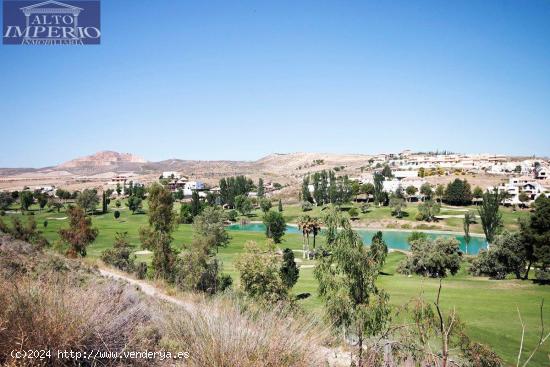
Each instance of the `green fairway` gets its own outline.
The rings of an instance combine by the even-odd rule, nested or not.
[[[477,341],[488,344],[510,365],[515,365],[521,334],[521,330],[516,307],[520,309],[527,328],[526,334],[525,351],[531,351],[539,335],[539,305],[542,298],[550,302],[550,286],[535,285],[530,281],[520,281],[512,280],[496,281],[468,276],[466,269],[467,263],[463,263],[463,269],[455,276],[443,280],[442,304],[446,310],[455,307],[462,321],[465,322],[470,335]],[[439,282],[434,279],[428,279],[415,276],[409,277],[395,273],[398,262],[406,255],[395,252],[389,255],[384,270],[387,275],[382,275],[379,279],[379,285],[390,294],[392,304],[397,307],[423,292],[428,300],[434,300]],[[117,220],[113,217],[114,207],[106,215],[93,215],[93,223],[99,230],[99,235],[95,242],[88,247],[88,257],[93,260],[98,258],[103,251],[112,246],[114,236],[116,232],[128,232],[131,243],[135,246],[136,250],[140,250],[138,231],[141,226],[147,225],[147,214],[133,214],[126,208],[120,209],[121,217]],[[223,263],[223,271],[231,275],[237,286],[239,282],[238,275],[234,267],[234,261],[247,241],[265,242],[265,234],[253,232],[231,232],[230,246],[220,249],[219,257]],[[311,293],[310,297],[299,302],[303,308],[311,312],[322,313],[322,302],[317,296],[317,286],[312,267],[301,268],[299,281],[293,289],[294,293]],[[65,212],[55,212],[39,211],[33,207],[34,216],[38,225],[50,242],[58,241],[57,231],[68,223]],[[179,225],[174,234],[174,247],[178,248],[192,240],[192,225]],[[281,248],[288,247],[298,251],[302,246],[302,236],[297,234],[285,235]],[[549,362],[550,347],[546,345],[544,350],[536,355],[533,366],[546,366]],[[286,206],[284,214],[290,220],[302,214],[297,206]],[[505,210],[504,220],[509,224],[518,216],[517,212]],[[368,220],[368,215],[386,215],[387,207],[367,214],[362,220]],[[550,307],[547,307],[544,317],[545,324],[550,324]],[[320,215],[320,208],[315,208],[309,215]],[[150,261],[149,256],[139,256],[140,259]],[[295,252],[297,259],[301,259],[301,252]],[[2,218],[5,220],[11,216],[21,214],[10,214]],[[48,221],[47,228],[42,227],[44,220]],[[315,264],[307,261],[299,263],[306,265]],[[414,216],[412,206],[407,209]],[[445,211],[454,212],[450,208]],[[318,243],[323,243],[321,237]]]

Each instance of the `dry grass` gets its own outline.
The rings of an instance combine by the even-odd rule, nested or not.
[[[48,274],[36,279],[26,276],[0,280],[0,322],[2,326],[0,330],[0,362],[10,362],[12,350],[52,350],[53,354],[49,365],[66,365],[73,362],[78,364],[82,361],[70,361],[57,358],[57,350],[88,352],[92,350],[113,351],[122,351],[129,345],[139,329],[148,322],[149,317],[140,300],[138,294],[116,284],[102,284],[94,282],[76,287],[72,280],[66,280],[62,274]],[[104,360],[101,364],[112,365],[114,361]]]
[[[253,309],[238,302],[233,297],[221,297],[211,300],[206,300],[190,311],[175,310],[164,311],[162,319],[158,320],[163,332],[165,341],[176,350],[184,350],[190,353],[189,363],[193,366],[210,367],[235,366],[242,367],[265,366],[325,366],[326,355],[323,354],[321,346],[328,336],[328,332],[317,324],[315,320],[299,316],[292,316],[283,306],[267,309]]]
[[[91,269],[84,267],[77,261],[68,261],[58,256],[47,254],[27,248],[24,254],[20,253],[21,246],[19,241],[7,241],[5,237],[1,240],[0,253],[0,364],[18,364],[33,365],[31,360],[15,360],[11,354],[12,351],[38,350],[52,350],[52,358],[48,360],[48,365],[56,365],[82,364],[83,360],[70,360],[57,358],[57,351],[88,352],[92,350],[113,351],[121,351],[132,344],[134,336],[138,334],[140,329],[148,324],[150,319],[148,307],[138,292],[132,289],[113,282],[106,282],[96,277]],[[115,361],[104,360],[99,362],[103,365],[116,365]]]
[[[237,297],[224,296],[216,298],[193,297],[195,306],[188,309],[154,300],[125,283],[98,277],[96,272],[78,261],[26,248],[25,253],[20,252],[22,244],[3,240],[0,244],[0,365],[44,365],[57,366],[80,365],[172,365],[176,362],[186,366],[240,366],[244,367],[261,366],[325,366],[326,349],[321,346],[330,334],[314,320],[296,314],[285,307],[275,307],[268,310],[238,301]],[[110,351],[163,351],[188,352],[190,357],[187,361],[133,359],[88,361],[84,359],[74,360],[58,358],[57,351],[89,352],[93,350]],[[36,350],[53,350],[52,358],[45,361],[17,360],[11,356],[11,351]]]

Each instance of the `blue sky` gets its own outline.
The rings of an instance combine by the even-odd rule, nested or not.
[[[149,160],[174,159],[255,159],[273,152],[307,151],[345,153],[370,153],[391,151],[445,149],[461,152],[550,155],[550,0],[485,1],[281,1],[101,0],[102,42],[100,46],[0,46],[0,167],[42,167],[105,149],[138,154]]]

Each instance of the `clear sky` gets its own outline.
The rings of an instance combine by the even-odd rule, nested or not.
[[[347,153],[367,153],[412,150],[446,149],[461,152],[550,155],[550,0],[408,1],[282,1],[101,0],[102,44],[97,46],[0,46],[0,167],[42,167],[101,150],[131,152],[149,159],[256,159],[268,153],[304,151]]]

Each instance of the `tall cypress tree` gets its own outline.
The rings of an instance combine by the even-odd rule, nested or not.
[[[108,208],[107,205],[107,200],[106,193],[107,192],[103,191],[102,196],[102,212],[103,214],[107,213]]]
[[[377,172],[374,175],[374,201],[379,205],[383,204],[384,199],[383,184],[384,180],[384,176]]]
[[[280,270],[280,276],[283,282],[287,288],[292,288],[296,283],[298,279],[299,275],[299,270],[297,266],[295,261],[295,257],[293,252],[290,248],[286,248],[283,252],[283,259]]]
[[[309,176],[305,176],[302,183],[301,193],[301,197],[302,201],[305,201],[313,203],[313,198],[309,190],[310,179]]]
[[[484,232],[488,243],[490,244],[493,242],[494,238],[498,231],[502,226],[502,215],[499,211],[499,207],[502,196],[496,191],[492,192],[488,192],[484,193],[482,205],[480,206],[478,210]]]
[[[259,178],[258,182],[257,195],[260,198],[264,197],[265,193],[264,183],[262,178]]]

